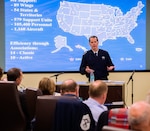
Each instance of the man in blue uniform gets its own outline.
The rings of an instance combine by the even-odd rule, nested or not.
[[[95,131],[95,122],[92,115],[90,108],[85,104],[78,98],[79,94],[79,85],[72,79],[67,79],[69,80],[65,80],[61,85],[60,90],[62,96],[60,98],[57,102],[56,104],[55,115],[54,130],[52,131]]]
[[[90,73],[93,72],[94,72],[95,80],[108,80],[108,71],[114,70],[114,68],[115,68],[113,63],[112,62],[108,52],[104,50],[98,48],[98,37],[96,36],[91,36],[89,39],[89,43],[91,48],[92,49],[88,51],[83,55],[80,67],[80,72],[82,75],[86,74],[86,75],[90,80]]]

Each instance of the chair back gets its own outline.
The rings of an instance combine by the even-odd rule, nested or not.
[[[35,126],[34,131],[52,131],[53,129],[54,121],[55,113],[56,103],[59,98],[61,97],[59,96],[48,95],[44,95],[42,96],[38,96],[37,99],[36,107],[35,120]]]
[[[19,92],[18,94],[17,86],[14,82],[10,81],[0,81],[0,113],[0,130],[3,131],[24,131],[25,129],[26,123],[25,118],[21,105],[19,97]]]
[[[108,125],[111,126],[118,127],[126,129],[129,129],[128,116],[128,109],[126,108],[114,108],[109,111],[108,120]]]
[[[35,115],[36,107],[37,97],[42,95],[42,94],[41,90],[40,90],[36,88],[26,88],[25,98],[26,96],[25,100],[26,98],[26,106],[28,114],[28,120],[31,121],[34,119]]]

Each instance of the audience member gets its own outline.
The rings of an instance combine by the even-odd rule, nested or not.
[[[64,81],[63,81],[60,88],[61,96],[62,94],[61,99],[58,100],[56,104],[55,115],[54,130],[57,131],[94,131],[95,129],[95,122],[92,115],[91,111],[88,106],[81,101],[78,96],[79,96],[79,86],[73,79],[69,79]]]
[[[131,129],[143,131],[150,131],[150,106],[147,102],[143,101],[138,101],[140,102],[137,102],[131,105],[128,112],[128,120],[129,124],[131,127]]]
[[[61,95],[70,96],[74,96],[79,97],[79,86],[73,79],[69,79],[62,82],[64,83],[61,84],[60,91]]]
[[[0,66],[0,80],[2,80],[3,74],[3,70]]]
[[[98,119],[101,113],[107,110],[108,110],[106,106],[104,106],[105,101],[107,96],[108,88],[105,82],[104,82],[100,80],[97,80],[93,82],[89,85],[89,98],[83,102],[88,105],[92,113],[94,119],[97,125]]]
[[[10,68],[7,72],[7,80],[10,81],[14,81],[18,87],[18,91],[19,95],[22,108],[24,113],[27,120],[27,129],[30,128],[28,121],[28,117],[29,117],[26,105],[25,92],[24,87],[19,87],[20,83],[21,84],[23,76],[22,70],[18,68]]]
[[[56,86],[54,80],[47,77],[44,77],[40,80],[38,88],[42,91],[43,95],[52,95],[57,96],[61,94],[54,91],[56,91]]]
[[[12,68],[8,70],[7,73],[7,80],[10,81],[15,81],[18,87],[18,89],[20,92],[24,92],[23,91],[25,87],[21,87],[20,85],[22,81],[23,75],[22,70],[18,68]]]

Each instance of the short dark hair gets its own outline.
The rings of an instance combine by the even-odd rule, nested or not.
[[[17,68],[12,68],[8,70],[7,73],[7,80],[10,81],[17,81],[15,80],[21,76],[21,69]]]
[[[93,35],[94,36],[90,36],[89,39],[89,43],[90,41],[91,38],[96,38],[98,42],[98,37]]]

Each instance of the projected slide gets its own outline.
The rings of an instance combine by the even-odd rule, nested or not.
[[[81,62],[82,56],[90,48],[88,40],[91,35],[96,35],[99,39],[99,48],[103,49],[108,51],[117,70],[146,70],[146,0],[103,0],[99,1],[89,0],[5,0],[5,42],[6,46],[5,50],[6,61],[5,59],[6,70],[12,67],[19,67],[25,72],[31,72],[62,71],[79,71],[79,67]]]

